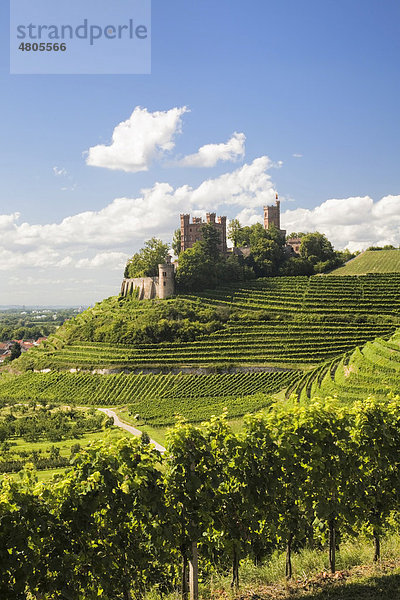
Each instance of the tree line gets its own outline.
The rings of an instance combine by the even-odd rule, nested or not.
[[[0,489],[0,596],[12,600],[26,599],[28,592],[36,599],[111,600],[140,598],[150,589],[163,593],[176,589],[186,598],[190,581],[191,598],[197,598],[198,566],[203,577],[214,570],[232,570],[232,587],[239,586],[240,561],[247,556],[259,563],[277,549],[286,550],[286,577],[292,577],[292,552],[306,546],[328,548],[331,571],[335,571],[336,553],[343,535],[365,531],[374,543],[374,560],[380,558],[380,541],[388,522],[397,523],[400,497],[400,398],[394,396],[384,402],[369,398],[346,409],[333,400],[315,400],[307,406],[293,405],[289,408],[273,406],[266,412],[246,417],[243,431],[234,434],[223,415],[197,426],[180,421],[168,434],[167,452],[162,457],[149,443],[148,437],[92,445],[74,456],[70,471],[50,485],[35,483],[33,472],[27,469],[20,485],[6,477]]]

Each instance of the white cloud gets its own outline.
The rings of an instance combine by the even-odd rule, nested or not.
[[[205,180],[197,187],[186,185],[175,187],[165,182],[157,182],[152,187],[142,190],[138,196],[117,198],[99,211],[86,211],[67,217],[58,223],[38,224],[22,222],[19,213],[0,215],[0,270],[23,280],[27,277],[47,278],[55,281],[74,278],[83,283],[68,291],[58,284],[45,286],[29,299],[29,286],[13,290],[12,283],[8,284],[4,274],[0,277],[0,295],[11,303],[12,294],[22,302],[50,302],[46,295],[51,292],[53,303],[58,296],[60,303],[90,301],[118,292],[123,268],[127,258],[141,246],[144,240],[154,235],[170,242],[174,230],[179,226],[179,213],[188,213],[199,216],[210,210],[233,217],[237,216],[243,225],[263,221],[263,205],[274,203],[276,191],[269,172],[277,166],[266,155],[227,173]],[[391,243],[397,247],[400,243],[400,195],[390,195],[374,202],[370,196],[326,200],[314,209],[285,210],[282,215],[282,227],[290,231],[321,231],[339,248],[361,249],[370,245]],[[86,290],[83,282],[89,271],[97,283]]]
[[[89,149],[86,161],[88,165],[129,172],[147,171],[149,166],[154,159],[173,149],[175,145],[174,136],[181,131],[182,119],[183,114],[188,111],[187,107],[175,108],[165,111],[148,112],[146,108],[136,107],[129,119],[120,123],[114,128],[111,145],[96,145]]]
[[[86,269],[101,268],[106,268],[114,270],[121,270],[125,265],[130,255],[120,252],[102,252],[97,254],[92,258],[85,258],[78,260],[76,264],[76,268]]]
[[[168,241],[179,224],[179,213],[184,212],[200,215],[211,209],[223,214],[235,214],[244,225],[262,221],[262,205],[275,202],[275,190],[268,173],[271,163],[268,157],[262,157],[230,173],[205,181],[196,188],[185,186],[174,188],[166,183],[157,183],[151,188],[142,191],[141,195],[135,198],[118,198],[99,211],[87,211],[66,218],[59,223],[39,225],[19,222],[19,214],[0,216],[0,270],[53,267],[106,270],[119,269],[125,262],[128,255],[132,253],[148,238],[154,235]],[[326,234],[336,247],[364,248],[373,244],[391,243],[397,247],[400,243],[400,196],[387,196],[374,203],[370,196],[341,199],[331,199],[312,209],[285,210],[282,215],[282,226],[289,231],[320,231]]]
[[[297,158],[302,158],[303,156],[302,154],[298,153],[294,153],[293,152],[292,157]]]
[[[245,153],[245,142],[246,138],[244,134],[235,132],[226,143],[212,144],[205,145],[199,148],[198,152],[185,157],[176,163],[178,166],[189,167],[213,167],[220,161],[236,161],[244,157]]]
[[[56,166],[53,167],[53,172],[55,176],[66,176],[68,172],[67,171],[66,169],[62,167],[60,168]]]
[[[120,252],[153,235],[157,235],[169,239],[179,223],[179,213],[186,212],[202,211],[213,209],[225,213],[228,206],[246,207],[255,214],[259,213],[264,203],[272,202],[275,197],[275,190],[268,171],[273,165],[268,157],[261,157],[230,173],[223,174],[217,178],[205,180],[197,189],[187,185],[176,188],[167,183],[155,183],[153,187],[142,190],[141,195],[134,198],[118,198],[99,211],[86,211],[66,218],[59,223],[34,225],[24,222],[20,224],[18,214],[3,216],[0,225],[4,224],[0,244],[6,252],[14,252],[21,256],[33,253],[29,264],[33,265],[35,253],[40,249],[44,249],[44,256],[37,256],[38,266],[42,266],[46,250],[49,249],[49,259],[55,264],[71,255],[71,251],[85,253],[81,258],[88,259],[88,250],[106,250],[110,252]],[[3,260],[3,268],[11,268],[9,260]],[[78,259],[73,257],[74,264]],[[79,266],[86,266],[85,262]]]
[[[369,196],[338,199],[329,199],[313,209],[304,209],[288,210],[282,214],[281,222],[283,227],[289,232],[296,231],[319,231],[327,235],[336,248],[347,248],[351,250],[364,249],[371,245],[380,245],[391,244],[395,246],[400,246],[400,196],[389,195],[374,203],[373,199]]]

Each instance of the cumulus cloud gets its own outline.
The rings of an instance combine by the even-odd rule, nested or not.
[[[286,228],[288,232],[297,231],[319,231],[327,235],[336,248],[347,248],[351,250],[364,249],[371,245],[382,245],[391,244],[395,246],[400,246],[400,195],[388,195],[375,202],[369,196],[338,199],[329,199],[313,209],[304,209],[288,210],[283,213],[281,219],[282,227]]]
[[[91,147],[88,152],[86,161],[88,165],[129,172],[147,171],[153,160],[174,148],[175,144],[174,138],[181,130],[183,114],[188,111],[187,107],[176,107],[166,111],[149,112],[146,108],[136,107],[129,119],[118,124],[113,131],[111,145],[102,144]]]
[[[276,191],[268,171],[274,166],[267,156],[255,159],[252,163],[243,165],[238,169],[215,178],[205,180],[196,188],[186,185],[175,188],[167,183],[156,183],[150,188],[142,190],[138,197],[130,198],[116,198],[109,205],[98,211],[87,211],[67,217],[59,223],[33,225],[25,222],[21,223],[19,214],[5,215],[0,218],[1,241],[0,246],[5,251],[27,256],[31,253],[29,264],[33,265],[34,257],[37,256],[37,266],[41,266],[46,260],[46,252],[49,248],[47,259],[56,265],[67,257],[75,264],[77,259],[70,253],[86,253],[81,259],[88,259],[88,250],[117,253],[114,257],[117,262],[123,260],[118,253],[130,247],[139,239],[139,244],[148,237],[156,235],[169,239],[178,225],[180,212],[203,212],[211,208],[225,213],[230,205],[234,211],[237,207],[243,208],[247,207],[252,214],[259,213],[263,204],[274,201]],[[101,254],[94,262],[84,260],[79,267],[102,266],[100,261],[111,258]],[[11,263],[6,256],[2,268],[12,268]],[[36,255],[37,251],[44,249],[44,254]]]
[[[76,266],[77,268],[86,269],[106,268],[114,270],[121,270],[125,265],[130,255],[120,252],[100,252],[92,258],[84,258],[77,261]]]
[[[226,143],[212,144],[208,144],[201,147],[199,149],[195,154],[188,155],[176,163],[178,166],[187,167],[213,167],[220,161],[236,161],[244,157],[245,151],[245,137],[244,133],[239,133],[235,132]]]
[[[33,273],[56,280],[74,277],[82,282],[88,271],[96,272],[97,299],[118,292],[122,270],[127,258],[141,246],[144,240],[154,235],[170,242],[174,230],[179,226],[179,213],[185,213],[200,216],[210,209],[233,218],[237,216],[243,225],[263,221],[263,205],[275,202],[276,190],[271,178],[271,170],[277,166],[266,155],[218,177],[206,179],[197,187],[186,185],[175,187],[168,183],[158,182],[133,197],[116,198],[99,211],[86,211],[66,217],[59,223],[35,224],[21,221],[20,213],[0,215],[0,270],[23,279]],[[387,195],[376,202],[370,196],[330,199],[311,209],[301,208],[283,211],[281,223],[289,231],[319,231],[326,234],[336,248],[362,249],[370,245],[400,244],[400,195]],[[70,298],[80,303],[79,298],[94,297],[77,284],[75,289],[71,289]],[[4,275],[0,279],[0,293],[1,285],[9,293]],[[57,293],[62,301],[64,291],[51,290],[55,298]],[[24,303],[29,299],[24,290]]]

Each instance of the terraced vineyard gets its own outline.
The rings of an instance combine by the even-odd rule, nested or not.
[[[366,251],[343,266],[333,272],[333,275],[361,275],[369,273],[400,273],[400,249],[394,249],[392,250]]]
[[[59,350],[39,350],[35,352],[36,368],[68,369],[73,368],[93,369],[110,368],[127,368],[134,369],[162,367],[198,367],[232,365],[245,365],[249,366],[266,365],[312,365],[336,356],[379,336],[390,336],[393,332],[395,327],[391,324],[357,323],[353,324],[347,322],[321,323],[310,321],[301,322],[289,321],[285,322],[273,321],[262,324],[252,321],[245,321],[236,324],[232,322],[227,328],[193,342],[181,343],[122,346],[91,342],[77,342],[66,346]]]
[[[299,399],[304,400],[317,396],[337,395],[340,399],[346,402],[352,402],[358,399],[362,400],[371,395],[381,398],[387,397],[388,393],[400,394],[400,329],[387,341],[380,338],[366,344],[361,348],[357,348],[352,352],[323,365],[307,373],[297,382],[288,387],[287,396],[291,393],[295,393]]]
[[[175,414],[180,414],[192,421],[198,421],[220,412],[227,406],[231,418],[265,407],[269,401],[266,395],[277,392],[298,380],[301,375],[300,371],[281,371],[279,372],[252,372],[228,374],[201,375],[171,374],[166,375],[142,374],[95,375],[88,373],[71,373],[67,372],[35,373],[29,372],[19,376],[10,375],[0,378],[0,402],[28,401],[33,400],[69,404],[72,397],[77,405],[113,405],[131,404],[142,419],[153,425],[173,424]]]
[[[171,424],[176,412],[193,421],[203,420],[227,407],[231,416],[239,416],[266,406],[269,396],[287,388],[287,395],[294,391],[304,399],[320,391],[339,390],[344,400],[376,389],[382,393],[390,386],[397,390],[393,369],[375,381],[375,374],[365,374],[361,365],[362,382],[349,375],[355,369],[356,347],[363,347],[363,360],[378,352],[386,360],[395,352],[387,340],[400,324],[400,273],[359,276],[328,276],[267,278],[249,282],[239,288],[225,287],[198,295],[167,300],[163,306],[176,312],[175,305],[186,303],[185,314],[203,314],[223,315],[213,333],[198,335],[196,341],[121,344],[89,341],[99,328],[121,320],[129,326],[158,304],[110,299],[79,315],[75,321],[80,328],[75,338],[86,341],[67,342],[74,329],[68,325],[50,341],[20,359],[27,372],[17,376],[0,375],[0,401],[43,400],[52,402],[116,406],[129,405],[148,423],[160,425]],[[203,375],[173,374],[192,369],[217,370],[223,373]],[[226,373],[234,367],[249,369],[246,373]],[[143,370],[161,372],[169,375],[143,374]],[[103,369],[125,373],[105,375]],[[259,373],[250,372],[254,366],[265,370]]]
[[[400,272],[389,274],[374,274],[357,277],[351,276],[328,276],[267,278],[254,281],[235,289],[226,287],[200,294],[204,302],[211,305],[222,304],[249,311],[260,310],[273,311],[282,314],[295,313],[314,313],[337,316],[348,313],[400,315]],[[192,298],[197,300],[197,296]]]

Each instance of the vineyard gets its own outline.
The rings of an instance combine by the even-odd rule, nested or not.
[[[66,372],[36,373],[28,372],[19,376],[8,376],[0,379],[0,401],[4,403],[26,402],[31,400],[67,404],[73,400],[76,405],[112,406],[129,404],[132,410],[139,415],[141,420],[152,425],[169,425],[175,421],[175,415],[179,414],[191,421],[200,421],[208,418],[213,414],[219,414],[226,406],[230,417],[235,417],[264,408],[270,403],[269,395],[277,392],[298,380],[302,372],[298,371],[243,373],[205,375],[141,374],[95,375],[88,373],[72,373]]]
[[[193,422],[204,420],[226,408],[231,418],[263,408],[270,403],[270,397],[286,390],[287,398],[292,393],[309,398],[320,388],[329,393],[356,348],[365,346],[367,352],[386,343],[400,322],[400,274],[393,273],[352,277],[329,276],[265,278],[249,282],[238,288],[228,287],[216,289],[196,296],[187,295],[162,302],[110,298],[80,314],[61,328],[44,344],[19,359],[23,373],[16,375],[4,374],[0,376],[0,402],[12,402],[38,400],[60,404],[104,406],[129,406],[132,413],[140,417],[140,423],[158,427],[172,424],[178,414]],[[355,394],[357,384],[361,395],[364,389],[359,382],[350,390],[348,376],[343,386],[343,398]],[[104,331],[113,339],[136,340],[130,343],[98,341]],[[381,378],[380,387],[384,389],[396,382]],[[168,341],[147,343],[143,339],[172,339]],[[195,370],[203,374],[188,374]]]
[[[387,274],[374,274],[357,277],[351,276],[335,276],[289,277],[258,279],[239,288],[221,288],[200,294],[203,301],[209,305],[225,304],[235,308],[246,310],[270,310],[281,314],[298,313],[313,313],[336,316],[337,318],[348,313],[400,315],[400,272]],[[198,296],[192,296],[193,300],[198,300]],[[374,255],[381,252],[373,252]]]
[[[132,346],[91,342],[77,342],[64,346],[61,350],[45,349],[35,351],[35,369],[60,369],[81,368],[90,370],[104,368],[126,368],[135,369],[161,367],[199,367],[233,365],[243,365],[252,366],[262,365],[303,366],[312,365],[336,356],[379,336],[390,336],[394,331],[394,324],[388,324],[336,322],[292,321],[274,321],[262,323],[251,321],[240,321],[236,323],[230,322],[226,328],[192,342],[163,344],[149,344]]]
[[[396,249],[391,250],[367,251],[334,271],[332,275],[363,275],[369,273],[400,273],[400,250]]]
[[[350,402],[363,399],[369,395],[382,399],[387,398],[389,393],[400,394],[400,334],[398,330],[388,341],[378,338],[353,351],[324,364],[307,373],[298,381],[288,387],[286,394],[295,393],[297,397],[306,400],[316,396],[337,395],[341,401]]]
[[[398,528],[400,482],[400,445],[399,398],[388,400],[365,399],[346,408],[331,400],[310,402],[307,406],[272,406],[266,413],[246,416],[242,431],[235,433],[222,416],[199,426],[180,422],[168,433],[167,452],[162,456],[142,437],[96,443],[75,454],[68,472],[47,484],[34,486],[34,473],[28,468],[20,485],[6,477],[0,489],[0,597],[5,599],[46,598],[123,600],[167,597],[187,599],[189,586],[191,598],[215,597],[213,593],[198,594],[198,584],[224,573],[232,573],[231,588],[239,589],[242,562],[268,566],[278,552],[283,559],[279,564],[280,577],[305,579],[306,574],[296,569],[297,552],[317,548],[324,552],[333,583],[345,538],[363,531],[376,567],[380,571],[385,532]],[[334,598],[360,598],[358,592],[338,596]],[[318,587],[316,598],[333,598],[330,593],[321,595]],[[397,587],[395,593],[384,598],[398,598]]]

